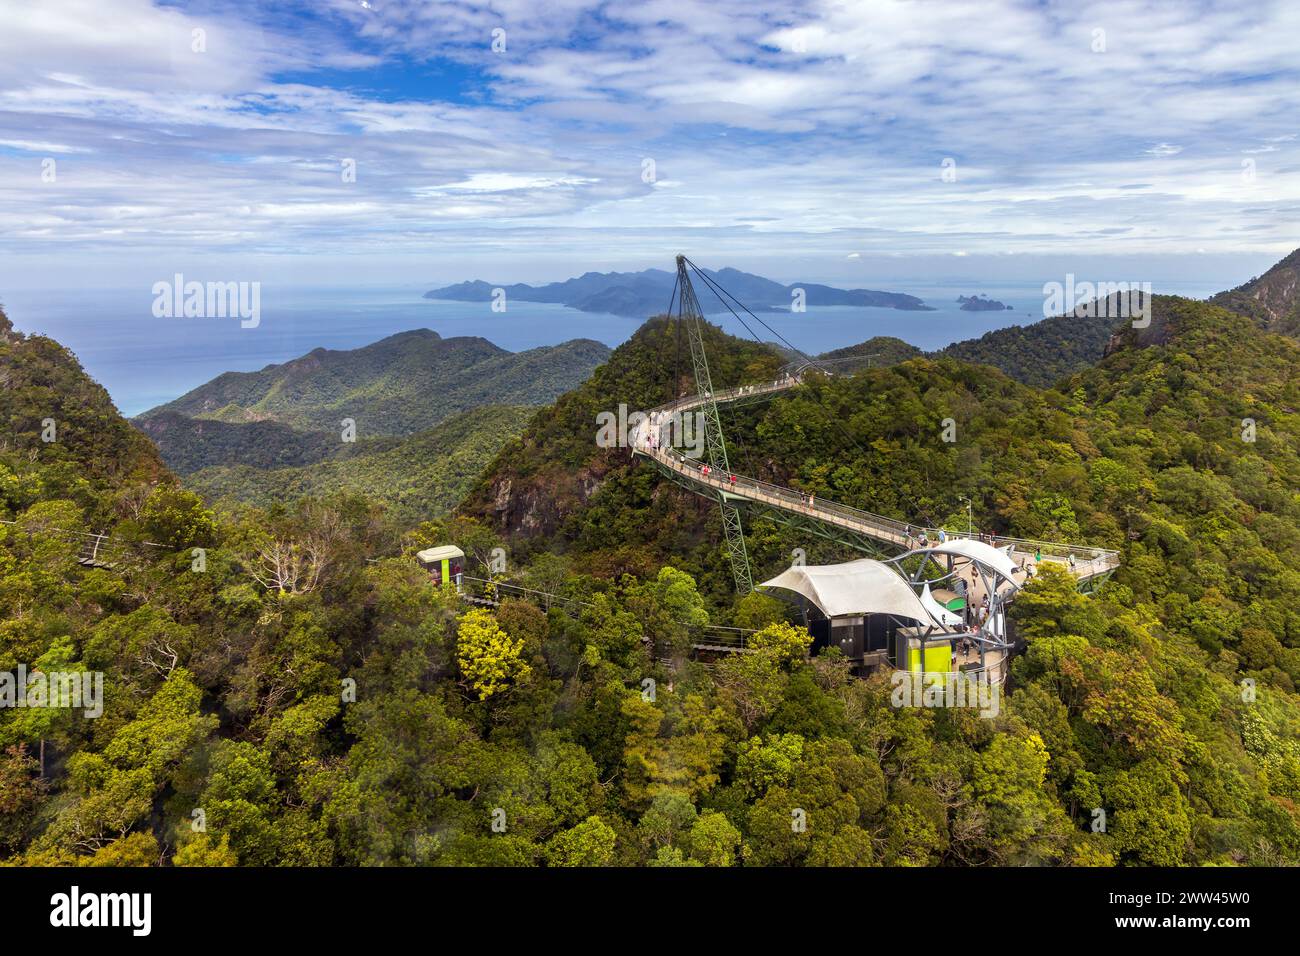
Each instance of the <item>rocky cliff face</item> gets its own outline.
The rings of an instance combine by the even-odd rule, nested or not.
[[[1214,295],[1209,302],[1257,320],[1265,329],[1294,337],[1300,337],[1300,248],[1279,262],[1264,274],[1234,289]]]
[[[479,513],[489,520],[497,531],[509,537],[549,536],[555,534],[570,516],[588,504],[604,484],[604,477],[593,473],[591,468],[583,468],[561,480],[544,482],[519,481],[508,475],[497,476],[489,486],[490,505]]]
[[[460,513],[486,522],[503,535],[521,543],[527,539],[568,541],[583,539],[591,547],[617,552],[632,537],[646,531],[633,516],[643,513],[659,484],[651,467],[634,463],[628,447],[605,447],[597,438],[601,416],[614,416],[624,421],[630,413],[663,404],[677,383],[686,392],[694,387],[689,375],[690,359],[675,324],[662,318],[647,323],[614,353],[587,381],[540,412],[529,423],[522,437],[505,448],[458,509]],[[710,325],[706,328],[706,345],[715,388],[772,378],[782,360],[769,346],[743,342]]]
[[[1171,305],[1178,302],[1187,301],[1178,297],[1159,295],[1152,295],[1151,300],[1150,320],[1148,324],[1135,326],[1132,321],[1122,322],[1109,337],[1103,353],[1104,358],[1123,348],[1140,348],[1168,343],[1173,332],[1170,321]]]

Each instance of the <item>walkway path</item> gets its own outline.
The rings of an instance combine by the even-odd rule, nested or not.
[[[701,488],[708,488],[739,504],[748,502],[777,508],[856,533],[905,551],[922,547],[920,538],[923,533],[932,546],[940,540],[940,530],[884,517],[739,474],[718,474],[707,465],[670,448],[660,447],[653,427],[636,426],[629,439],[635,454],[645,455]],[[1035,564],[1035,554],[1041,555],[1041,561],[1063,563],[1081,582],[1109,573],[1119,566],[1119,552],[1062,543],[1014,538],[982,538],[996,547],[1012,546],[1011,556],[1016,565]],[[712,396],[720,405],[793,388],[802,383],[801,376],[787,374],[775,381],[721,391]],[[658,424],[691,412],[705,404],[706,398],[694,394],[651,410],[648,423]],[[946,539],[981,538],[975,535],[945,531]]]

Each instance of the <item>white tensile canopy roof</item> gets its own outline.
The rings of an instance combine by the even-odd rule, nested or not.
[[[919,598],[907,581],[890,566],[872,559],[860,559],[846,563],[818,566],[794,566],[759,586],[765,588],[780,588],[797,592],[811,601],[828,617],[884,613],[918,621],[931,626],[934,622]]]
[[[1015,563],[1006,551],[977,540],[960,538],[951,539],[927,549],[933,552],[967,558],[986,566],[995,572],[1010,580],[1016,568]]]
[[[926,582],[920,596],[920,600],[935,621],[951,627],[960,626],[963,622],[962,616],[954,613],[944,606],[932,596],[930,586]]]

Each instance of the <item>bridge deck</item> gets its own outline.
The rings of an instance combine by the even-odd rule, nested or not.
[[[656,427],[707,402],[708,397],[692,395],[650,411],[647,422],[634,428],[630,438],[634,453],[650,457],[663,468],[678,475],[698,489],[708,489],[714,496],[739,504],[749,503],[776,508],[861,535],[905,551],[919,547],[922,533],[932,542],[939,541],[939,529],[928,528],[873,514],[738,474],[705,473],[706,463],[690,459],[670,448],[662,448],[652,437]],[[1054,542],[999,537],[991,542],[998,546],[1012,545],[1011,559],[1019,566],[1035,563],[1035,552],[1044,560],[1064,564],[1081,582],[1109,573],[1119,565],[1118,552]],[[730,389],[714,394],[713,401],[727,403],[790,389],[801,383],[800,377],[787,375],[773,382]],[[979,536],[944,531],[948,539]]]

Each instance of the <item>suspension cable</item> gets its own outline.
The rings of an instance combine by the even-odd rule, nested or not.
[[[680,281],[680,275],[675,273],[673,289],[667,313],[670,322],[674,323],[676,341],[673,368],[673,376],[668,397],[669,402],[675,402],[680,394],[681,336],[681,328],[682,324],[680,316],[674,321],[674,311],[677,307],[678,292]]]
[[[773,335],[792,352],[803,359],[811,366],[827,374],[832,374],[815,359],[805,353],[755,314],[738,299],[726,290],[690,260],[686,259],[686,263],[715,294],[727,309],[756,341],[763,345],[762,340],[725,300],[729,298],[759,324]],[[933,525],[935,517],[930,510],[921,506],[919,502],[894,482],[885,471],[882,475],[896,493],[910,503],[917,515],[927,519]],[[872,457],[865,447],[846,430],[834,414],[829,414],[828,418],[833,427],[857,449],[868,461]]]

